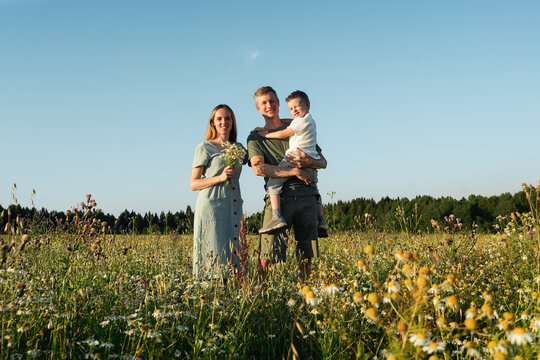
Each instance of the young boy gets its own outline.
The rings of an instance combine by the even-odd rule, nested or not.
[[[316,149],[317,142],[316,125],[313,119],[309,113],[310,105],[309,99],[306,93],[298,90],[291,93],[286,99],[290,111],[294,119],[286,129],[272,132],[269,132],[263,128],[256,128],[260,135],[270,139],[283,139],[289,137],[289,147],[286,152],[284,157],[279,166],[284,166],[291,165],[286,156],[292,153],[298,148],[314,159],[321,159]],[[281,215],[280,210],[280,199],[281,187],[289,178],[269,178],[267,185],[267,192],[270,198],[272,209],[272,219],[268,224],[259,230],[259,233],[267,233],[288,225]],[[319,195],[318,200],[318,229],[319,237],[328,237],[328,232],[324,220],[322,210],[322,206]],[[313,182],[317,183],[317,170],[313,169],[305,169],[312,173]]]

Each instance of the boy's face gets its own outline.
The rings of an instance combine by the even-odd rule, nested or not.
[[[279,104],[277,99],[273,93],[268,93],[262,95],[257,98],[256,103],[256,107],[259,112],[265,117],[269,118],[273,118],[279,115]]]
[[[293,98],[287,102],[290,111],[292,116],[296,118],[297,117],[304,117],[309,111],[309,103],[306,103],[299,98]]]

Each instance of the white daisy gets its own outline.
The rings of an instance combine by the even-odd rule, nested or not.
[[[428,354],[432,354],[434,353],[443,351],[445,347],[445,343],[443,342],[432,342],[432,343],[428,345],[423,347],[422,350]]]
[[[540,316],[536,316],[531,320],[530,324],[531,330],[537,332],[540,330]]]
[[[477,350],[473,342],[469,341],[466,341],[463,346],[461,346],[460,350],[463,352],[465,352],[467,357],[478,358],[482,357],[481,356],[480,352]]]
[[[319,302],[313,291],[308,291],[306,294],[305,299],[307,304],[311,306],[316,306],[318,303]]]
[[[324,288],[324,292],[329,296],[333,296],[339,292],[339,290],[338,286],[334,283],[333,283],[328,286]]]
[[[474,319],[477,315],[477,309],[472,307],[468,309],[465,314],[466,319]]]
[[[430,343],[430,341],[429,341],[424,333],[412,333],[410,334],[409,335],[409,341],[415,346],[428,346]]]
[[[519,328],[515,328],[507,334],[507,338],[510,343],[516,345],[522,345],[533,342],[533,338],[531,334],[529,333],[523,328],[517,327]]]
[[[398,283],[393,280],[392,280],[388,282],[387,287],[389,293],[395,293],[399,292],[400,287]]]

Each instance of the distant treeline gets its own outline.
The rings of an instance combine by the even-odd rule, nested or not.
[[[360,198],[349,201],[337,201],[323,206],[326,224],[333,230],[341,231],[375,229],[386,232],[397,232],[401,231],[414,232],[428,232],[433,231],[432,219],[439,224],[441,228],[450,223],[456,224],[458,218],[462,228],[470,228],[474,227],[475,231],[486,233],[493,232],[496,219],[499,215],[505,216],[515,211],[522,213],[530,210],[525,193],[521,191],[513,195],[509,193],[487,197],[474,195],[458,200],[451,197],[436,198],[429,196],[419,196],[413,199],[402,198],[394,199],[386,197],[378,201],[372,199]],[[247,220],[246,224],[249,232],[255,232],[260,226],[262,213],[252,214]],[[452,214],[454,219],[449,219]]]
[[[429,196],[419,196],[413,199],[402,198],[392,199],[385,197],[378,201],[362,198],[346,201],[340,201],[324,205],[324,212],[327,225],[335,231],[341,231],[375,229],[387,232],[408,231],[406,232],[432,231],[434,224],[438,223],[443,227],[451,222],[455,225],[459,221],[460,227],[473,228],[480,232],[493,232],[497,216],[510,214],[515,211],[522,212],[530,211],[524,191],[513,194],[508,193],[487,197],[474,195],[458,200],[451,197],[436,198]],[[108,223],[108,231],[115,234],[168,234],[174,232],[180,234],[190,234],[193,230],[193,221],[194,213],[189,205],[186,210],[174,213],[168,212],[141,214],[126,210],[117,217],[101,212],[95,215],[98,221]],[[24,220],[26,226],[37,232],[53,229],[66,220],[66,214],[62,212],[24,208],[17,205],[10,205],[9,210],[11,221],[15,221],[16,216]],[[246,218],[245,225],[248,233],[256,233],[261,225],[262,213],[255,213]],[[8,211],[0,205],[0,233],[5,233],[5,226],[8,220]]]
[[[193,222],[194,214],[189,204],[185,211],[181,211],[173,213],[169,212],[161,212],[159,215],[148,212],[142,215],[133,211],[124,210],[117,218],[114,215],[106,214],[100,211],[93,213],[92,217],[102,223],[107,223],[109,232],[115,234],[125,234],[129,233],[138,234],[169,234],[173,232],[180,234],[189,234],[193,232]],[[0,233],[4,234],[9,212],[9,217],[11,222],[16,221],[17,215],[20,219],[24,219],[25,227],[32,231],[39,232],[45,232],[56,228],[66,222],[66,217],[68,216],[65,212],[53,211],[49,211],[45,209],[38,210],[34,208],[24,208],[19,205],[10,205],[7,210],[0,206]]]

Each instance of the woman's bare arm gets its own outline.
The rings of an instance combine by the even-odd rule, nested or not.
[[[225,167],[221,174],[213,177],[201,179],[205,166],[199,166],[192,169],[190,184],[191,191],[201,190],[218,184],[227,180],[232,177],[233,172],[234,168],[230,166]]]

